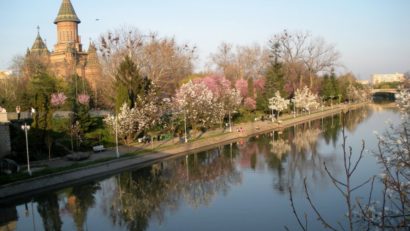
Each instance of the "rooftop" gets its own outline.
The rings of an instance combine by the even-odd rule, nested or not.
[[[56,24],[59,22],[75,22],[79,23],[81,22],[77,16],[73,7],[70,0],[63,0],[62,4],[61,5],[57,16],[54,22]]]

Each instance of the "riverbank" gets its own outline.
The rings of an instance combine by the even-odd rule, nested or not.
[[[309,121],[318,119],[345,111],[352,110],[367,104],[365,102],[360,104],[343,104],[332,107],[328,107],[310,114],[299,115],[296,119],[291,115],[286,115],[281,117],[281,123],[273,123],[270,121],[257,121],[248,123],[238,124],[233,127],[231,133],[228,130],[218,129],[206,132],[201,136],[187,143],[183,143],[173,140],[155,142],[151,144],[139,144],[132,146],[120,146],[120,153],[124,156],[117,159],[115,148],[111,148],[104,152],[91,155],[90,160],[82,161],[86,166],[41,176],[27,179],[0,186],[0,203],[5,203],[6,200],[17,199],[22,196],[33,195],[50,189],[68,186],[77,183],[89,180],[100,178],[130,169],[136,169],[151,165],[156,162],[193,152],[199,152],[210,148],[216,145],[221,145],[233,142],[236,140],[275,130],[282,130],[288,127]],[[71,166],[75,163],[64,158],[34,163],[34,165],[46,167],[50,169],[66,168]],[[123,155],[126,153],[140,153],[133,155]]]

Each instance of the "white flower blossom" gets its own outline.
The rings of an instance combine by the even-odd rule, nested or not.
[[[275,96],[269,99],[269,109],[274,110],[278,112],[278,114],[282,111],[288,108],[288,106],[290,102],[289,100],[282,98],[279,91],[278,90],[275,94]]]
[[[312,93],[309,88],[305,86],[302,90],[298,89],[295,91],[295,95],[293,101],[296,105],[294,105],[298,108],[301,108],[309,112],[310,114],[311,110],[316,109],[319,107],[318,97],[317,95]]]

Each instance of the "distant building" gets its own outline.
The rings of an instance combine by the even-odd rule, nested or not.
[[[405,79],[404,74],[400,73],[396,73],[394,74],[374,74],[372,77],[372,84],[374,85],[382,83],[391,82],[403,82]]]
[[[356,82],[362,85],[369,85],[370,83],[370,81],[368,80],[357,80]]]
[[[52,70],[57,77],[67,77],[75,74],[86,79],[91,85],[91,87],[95,89],[95,84],[96,78],[100,77],[101,72],[97,54],[97,50],[94,44],[91,41],[87,51],[84,51],[78,31],[78,25],[81,21],[77,16],[70,0],[63,0],[56,18],[54,21],[57,27],[57,44],[54,45],[54,50],[50,52],[38,31],[37,36],[33,44],[31,49],[28,49],[26,56],[35,56],[39,58],[50,65]]]

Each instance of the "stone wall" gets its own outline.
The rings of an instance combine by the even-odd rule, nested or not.
[[[11,150],[10,133],[9,123],[0,123],[0,159],[1,159],[5,156],[10,154]]]

